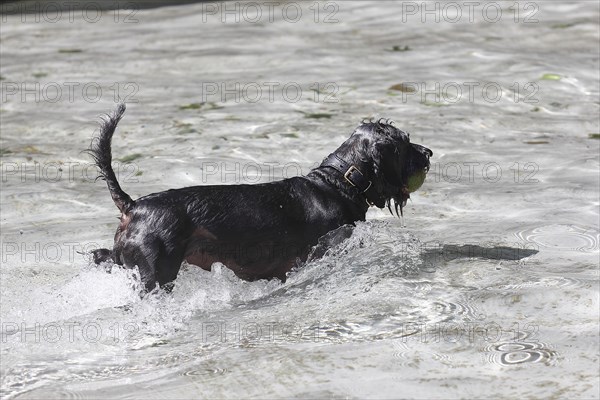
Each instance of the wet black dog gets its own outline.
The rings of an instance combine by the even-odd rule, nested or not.
[[[146,289],[151,290],[158,283],[162,286],[175,280],[183,260],[208,270],[215,261],[222,262],[244,280],[279,278],[284,282],[291,268],[307,259],[311,250],[323,235],[341,226],[364,220],[369,206],[391,208],[391,201],[401,211],[411,193],[421,186],[429,167],[430,149],[410,143],[408,135],[387,122],[365,122],[333,153],[307,175],[264,184],[200,186],[189,187],[151,194],[133,201],[121,188],[111,166],[111,139],[118,123],[124,114],[125,106],[120,104],[115,113],[103,121],[99,137],[94,140],[89,150],[109,188],[112,198],[121,213],[113,250],[101,249],[93,251],[95,263],[109,261],[131,268],[137,266]]]

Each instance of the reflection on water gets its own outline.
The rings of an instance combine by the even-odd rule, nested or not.
[[[80,16],[54,23],[8,16],[2,25],[2,135],[0,142],[2,168],[1,395],[11,398],[413,397],[420,398],[534,397],[598,398],[598,101],[598,5],[592,2],[534,3],[497,3],[505,17],[490,23],[476,6],[474,21],[423,20],[418,3],[413,13],[409,3],[296,3],[304,12],[296,23],[280,16],[281,5],[272,21],[224,23],[201,4],[138,11],[135,24],[110,16],[92,24]],[[358,224],[351,237],[291,274],[285,285],[278,281],[242,282],[221,264],[209,272],[184,264],[172,294],[157,291],[140,300],[135,272],[114,268],[110,274],[91,265],[80,253],[111,245],[117,213],[103,182],[96,182],[85,153],[99,113],[113,109],[115,93],[128,100],[128,111],[115,138],[113,150],[121,184],[132,197],[191,184],[254,183],[306,172],[337,147],[363,118],[387,117],[435,153],[427,180],[404,209],[404,222],[380,210],[370,210],[367,222]],[[69,82],[77,82],[71,99],[48,100]],[[21,82],[40,83],[40,94],[22,97]],[[80,88],[89,83],[103,91],[95,102]]]
[[[572,225],[547,225],[519,232],[515,235],[521,240],[528,243],[533,243],[545,248],[560,251],[562,250],[584,252],[598,252],[599,234],[597,229],[593,228],[588,228]]]

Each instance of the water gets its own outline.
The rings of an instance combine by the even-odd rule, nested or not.
[[[436,23],[432,16],[410,15],[404,3],[338,2],[339,10],[322,3],[316,24],[313,3],[297,3],[304,15],[296,24],[282,17],[278,5],[273,21],[221,23],[218,14],[203,19],[201,4],[138,11],[132,24],[110,12],[93,24],[78,14],[53,23],[13,15],[2,21],[2,147],[1,392],[7,398],[369,397],[458,398],[489,397],[599,398],[598,153],[598,5],[593,2],[520,3],[517,23],[512,2],[499,2],[504,17],[496,23],[487,22],[477,7],[473,19],[450,23],[450,10]],[[218,264],[211,273],[185,265],[170,296],[159,291],[140,300],[135,272],[115,270],[110,274],[89,265],[84,251],[111,245],[117,214],[103,183],[93,181],[94,173],[85,154],[99,114],[113,109],[115,92],[128,99],[128,111],[115,138],[113,148],[122,185],[134,198],[155,191],[201,183],[254,183],[305,172],[338,146],[364,117],[388,117],[435,153],[428,179],[404,210],[404,221],[373,209],[348,240],[289,276],[288,282],[242,282]],[[431,91],[436,82],[461,86],[464,96],[453,102],[453,85],[447,86],[438,102],[434,95],[421,98],[424,82]],[[22,82],[40,83],[39,95],[22,98]],[[298,84],[303,92],[293,103],[281,88]],[[96,103],[82,90],[85,83],[103,90]],[[387,89],[393,85],[414,82],[416,94]],[[467,97],[469,82],[489,86]],[[223,99],[219,84],[240,90]],[[258,101],[249,101],[257,84],[264,91]],[[79,83],[69,99],[66,82]],[[494,87],[501,87],[501,98],[493,103]],[[266,90],[268,81],[279,83],[273,91]],[[332,11],[337,22],[323,23]],[[63,90],[55,103],[56,85]]]

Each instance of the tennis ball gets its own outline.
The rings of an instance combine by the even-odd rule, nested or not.
[[[421,172],[417,172],[408,178],[408,182],[407,186],[408,190],[410,193],[414,192],[420,188],[424,182],[426,175],[425,169],[420,171]]]

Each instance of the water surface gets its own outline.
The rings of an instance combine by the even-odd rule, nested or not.
[[[515,18],[514,2],[497,2],[504,16],[495,23],[477,7],[472,21],[441,10],[439,20],[408,11],[407,3],[341,2],[315,3],[286,3],[255,22],[222,20],[218,9],[203,4],[106,14],[94,23],[79,14],[54,22],[13,15],[2,20],[1,109],[2,188],[1,349],[2,395],[8,398],[374,397],[379,398],[598,398],[599,115],[598,6],[595,2],[518,3],[520,13]],[[111,245],[117,213],[103,182],[96,182],[85,153],[100,114],[114,109],[116,96],[128,101],[128,111],[116,135],[113,150],[122,185],[132,197],[191,184],[256,183],[307,172],[342,142],[363,118],[390,117],[416,141],[434,150],[432,171],[406,208],[403,220],[373,209],[351,238],[318,260],[291,274],[287,282],[243,282],[219,264],[210,272],[185,265],[170,296],[159,291],[140,300],[134,271],[106,273],[92,266],[82,252]],[[295,23],[281,11],[289,4],[300,7],[303,16]]]

